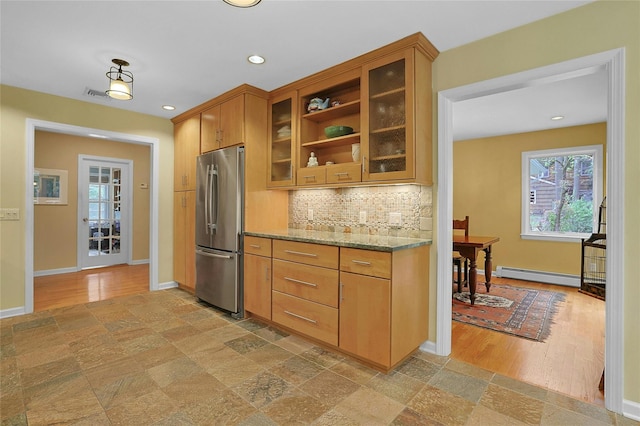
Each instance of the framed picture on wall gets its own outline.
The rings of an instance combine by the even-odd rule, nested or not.
[[[66,170],[35,168],[33,184],[34,188],[34,204],[57,205],[67,205],[67,193],[68,171]]]

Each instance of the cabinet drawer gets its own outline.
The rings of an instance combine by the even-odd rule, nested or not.
[[[279,240],[273,240],[273,257],[280,259],[333,269],[338,269],[338,247],[325,245],[308,243]]]
[[[273,289],[275,290],[336,308],[338,307],[338,270],[305,265],[276,259],[273,262]]]
[[[277,291],[273,291],[272,298],[272,319],[273,321],[314,338],[328,343],[335,346],[338,346],[338,310],[330,307],[281,293]]]
[[[297,171],[297,185],[300,186],[310,185],[325,184],[326,182],[326,178],[325,167],[317,166],[318,167],[302,168]]]
[[[244,249],[245,253],[254,254],[267,257],[271,257],[272,250],[271,247],[271,239],[251,236],[244,236]]]
[[[361,182],[361,163],[345,163],[331,166],[327,166],[326,175],[326,183],[342,183]]]
[[[347,248],[342,248],[340,255],[340,270],[353,273],[390,279],[391,277],[391,252],[385,252]]]

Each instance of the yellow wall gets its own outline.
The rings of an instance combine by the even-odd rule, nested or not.
[[[637,302],[640,298],[640,286],[637,279],[637,266],[640,253],[640,223],[637,219],[640,206],[638,187],[640,180],[640,120],[640,59],[640,1],[616,1],[600,0],[555,16],[441,53],[434,63],[433,75],[434,92],[453,88],[618,48],[625,48],[626,75],[625,88],[625,137],[624,213],[625,253],[624,282],[614,284],[624,286],[624,377],[624,399],[640,402],[640,367],[636,361],[640,358],[640,311],[637,307]],[[435,339],[435,284],[431,287],[430,308],[430,340]],[[431,276],[431,282],[435,283],[435,271]],[[437,262],[434,254],[431,263]]]
[[[170,120],[36,92],[2,85],[0,100],[0,206],[4,208],[19,208],[21,212],[25,212],[26,151],[25,147],[26,119],[29,118],[154,138],[159,140],[159,157],[160,165],[159,192],[158,279],[160,283],[172,282],[172,272],[173,173],[173,126]],[[24,307],[25,255],[25,222],[22,216],[19,221],[0,221],[0,310]]]
[[[41,131],[36,131],[34,155],[34,164],[35,168],[68,170],[68,205],[34,205],[34,271],[77,267],[77,194],[78,158],[79,154],[133,160],[133,191],[132,198],[133,204],[132,233],[132,260],[149,260],[149,189],[140,189],[139,183],[150,183],[150,149],[148,145],[133,144]]]
[[[500,237],[500,242],[492,247],[494,267],[505,266],[542,271],[580,275],[581,259],[581,245],[579,241],[564,242],[521,239],[521,152],[528,151],[587,145],[601,145],[606,153],[606,123],[588,125],[455,142],[453,146],[454,178],[453,211],[454,219],[470,215],[470,232],[475,235],[494,235]]]

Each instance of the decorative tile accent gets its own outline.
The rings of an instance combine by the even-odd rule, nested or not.
[[[291,191],[289,199],[289,228],[363,234],[419,238],[432,238],[430,223],[432,216],[432,187],[417,185],[384,185],[386,186],[303,190]],[[390,226],[388,217],[391,212],[400,213],[402,223],[398,226]],[[359,224],[360,211],[366,212],[367,218],[366,226]],[[308,209],[313,210],[313,221],[308,220]]]

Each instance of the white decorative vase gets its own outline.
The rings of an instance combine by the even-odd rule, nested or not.
[[[353,144],[352,145],[352,158],[354,162],[358,162],[360,159],[360,143],[355,143]]]

